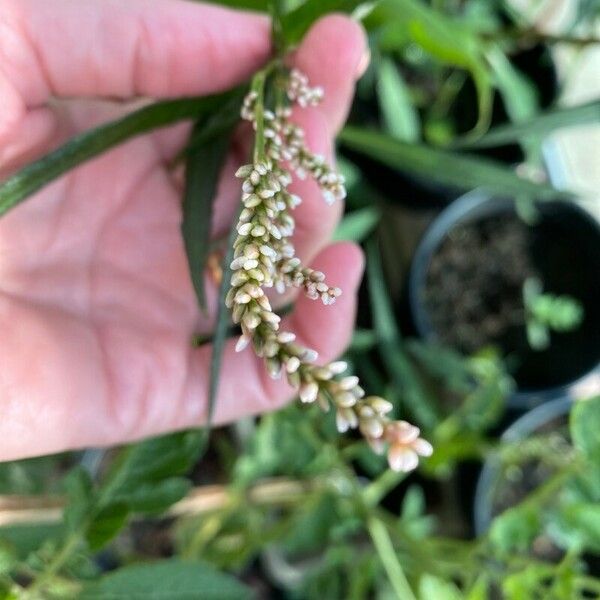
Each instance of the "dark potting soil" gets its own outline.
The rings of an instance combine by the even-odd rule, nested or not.
[[[433,256],[429,268],[423,300],[433,329],[441,341],[468,354],[492,343],[501,348],[521,390],[546,388],[570,383],[588,372],[600,361],[600,264],[599,237],[597,228],[577,210],[553,203],[543,206],[540,219],[535,226],[526,225],[511,211],[456,225],[451,230]],[[545,292],[571,295],[584,305],[584,321],[578,328],[566,333],[552,333],[550,347],[542,351],[531,349],[527,341],[522,291],[524,281],[532,275],[541,279]]]

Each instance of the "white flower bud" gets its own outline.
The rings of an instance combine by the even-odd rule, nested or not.
[[[240,224],[237,229],[237,231],[240,235],[247,236],[252,230],[253,226],[251,222],[247,222],[247,223]]]
[[[338,383],[339,387],[344,390],[348,391],[357,386],[359,382],[359,378],[356,376],[348,376],[341,379]]]
[[[253,166],[249,164],[246,165],[243,165],[239,167],[235,174],[236,179],[237,178],[244,179],[248,177],[252,171],[253,170]]]
[[[250,232],[253,237],[261,237],[266,233],[266,229],[261,225],[256,225],[258,226],[253,227]]]
[[[243,267],[246,271],[250,271],[251,269],[255,269],[259,264],[257,260],[255,259],[247,259],[244,263]]]
[[[336,394],[335,399],[336,404],[341,407],[346,408],[354,407],[357,401],[356,397],[350,392],[343,392]]]
[[[277,337],[277,340],[279,343],[286,344],[293,342],[296,338],[295,334],[291,332],[280,332]]]
[[[286,361],[286,370],[288,373],[292,373],[296,372],[299,368],[301,363],[299,359],[297,357],[293,356]]]
[[[305,362],[310,362],[308,363],[315,362],[318,358],[318,354],[315,350],[307,348],[308,349],[305,349],[302,357]]]
[[[247,335],[243,335],[241,336],[240,336],[236,344],[235,349],[236,352],[240,352],[244,350],[248,345],[250,343],[250,339]]]
[[[311,403],[315,401],[317,397],[319,390],[317,383],[313,382],[309,382],[301,385],[299,392],[300,399],[304,403]]]
[[[348,365],[346,361],[337,361],[330,363],[328,366],[329,371],[334,375],[340,374],[346,371],[348,367]]]

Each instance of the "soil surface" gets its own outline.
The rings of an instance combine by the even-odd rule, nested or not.
[[[490,344],[500,347],[521,390],[553,387],[574,381],[591,370],[600,361],[600,235],[597,228],[574,210],[553,203],[544,206],[540,220],[535,226],[528,226],[511,211],[456,225],[440,245],[431,261],[423,297],[433,329],[441,341],[467,354]],[[577,329],[566,333],[552,334],[550,347],[542,351],[531,349],[527,341],[522,293],[523,282],[534,275],[542,281],[545,292],[571,295],[584,305],[584,321]]]

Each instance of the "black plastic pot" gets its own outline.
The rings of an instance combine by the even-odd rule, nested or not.
[[[500,486],[509,485],[501,476],[501,470],[497,457],[492,457],[485,462],[478,481],[475,494],[473,516],[476,536],[484,534],[488,529],[493,519],[495,502]],[[556,419],[567,418],[574,401],[571,397],[564,397],[539,406],[523,415],[508,428],[500,438],[505,442],[515,442],[526,439]]]
[[[509,406],[518,409],[528,409],[548,400],[565,396],[570,388],[595,372],[600,374],[600,225],[594,217],[573,202],[548,202],[539,204],[540,221],[531,228],[531,260],[535,263],[547,291],[573,296],[583,304],[585,315],[583,324],[571,332],[554,337],[548,350],[536,351],[526,347],[524,325],[519,341],[518,365],[514,373],[518,391],[509,399]],[[492,219],[514,218],[514,203],[511,199],[491,197],[480,191],[474,191],[459,198],[441,213],[426,232],[415,253],[409,279],[409,302],[415,329],[423,339],[437,340],[439,335],[432,323],[432,317],[425,303],[428,275],[432,260],[444,242],[457,226]],[[515,357],[514,347],[507,347],[501,349]]]

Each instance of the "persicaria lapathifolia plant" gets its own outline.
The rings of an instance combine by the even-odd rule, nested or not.
[[[251,123],[256,133],[254,162],[238,169],[237,176],[242,179],[242,208],[237,226],[230,288],[226,301],[234,320],[243,330],[236,347],[239,352],[251,345],[258,356],[264,359],[269,374],[275,379],[285,374],[289,383],[298,390],[301,401],[307,403],[317,402],[323,410],[335,409],[337,428],[341,433],[357,427],[373,449],[381,454],[387,447],[389,464],[393,470],[410,471],[418,465],[418,456],[429,456],[432,452],[431,444],[419,437],[420,429],[404,421],[393,421],[386,415],[394,408],[386,399],[366,395],[356,376],[337,377],[347,370],[346,362],[336,361],[324,366],[316,365],[317,353],[298,344],[294,333],[280,330],[280,318],[273,310],[264,289],[273,287],[280,293],[291,287],[301,289],[310,298],[331,306],[341,294],[341,289],[327,285],[324,273],[303,266],[297,257],[291,240],[294,230],[294,221],[291,211],[301,203],[301,199],[288,191],[293,171],[298,178],[312,177],[320,187],[326,202],[332,203],[345,197],[344,178],[328,165],[323,157],[312,153],[306,145],[303,130],[291,122],[291,104],[295,103],[301,107],[318,104],[323,99],[323,89],[310,86],[306,76],[294,68],[291,72],[279,71],[273,77],[274,107],[267,107],[265,90],[268,70],[257,75],[243,105],[241,117]]]

